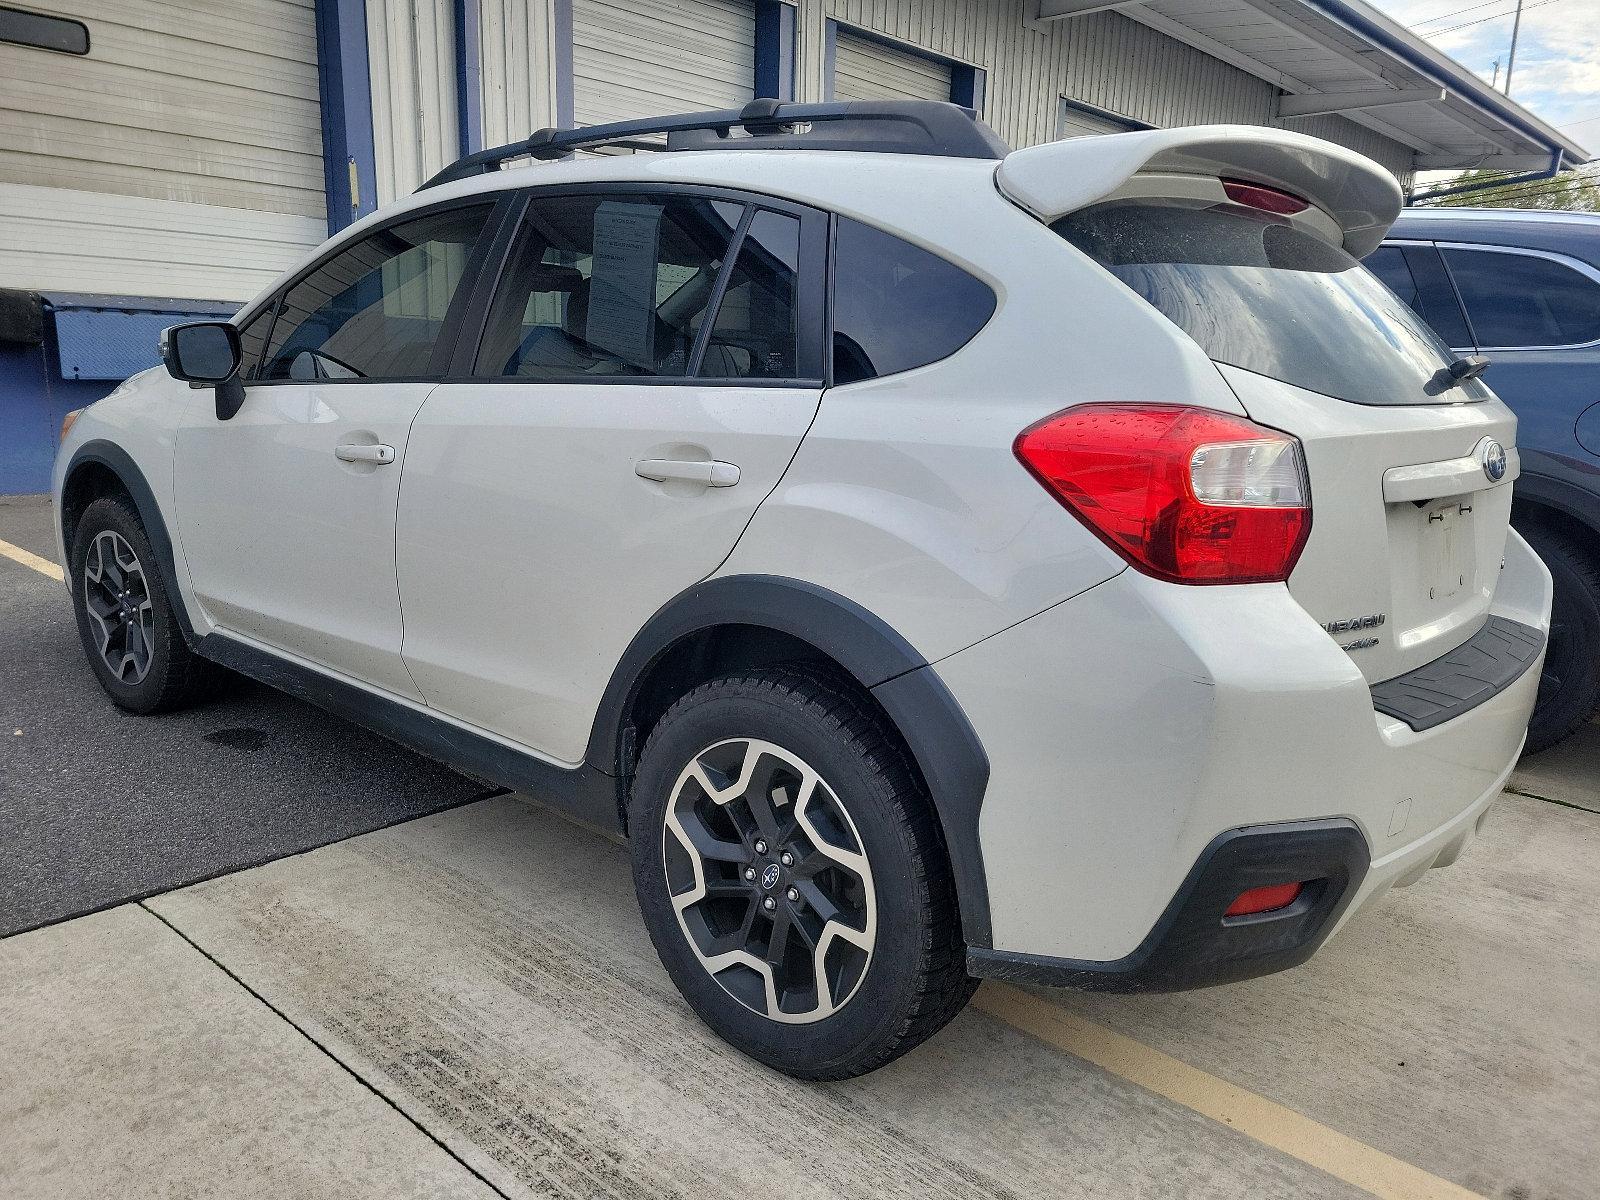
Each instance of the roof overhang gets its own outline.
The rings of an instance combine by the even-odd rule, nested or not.
[[[1592,160],[1587,151],[1405,28],[1359,0],[1036,0],[1035,20],[1065,20],[1089,12],[1111,9],[1276,85],[1283,91],[1276,116],[1282,119],[1336,114],[1412,148],[1415,170],[1487,168],[1521,171],[1577,166]]]

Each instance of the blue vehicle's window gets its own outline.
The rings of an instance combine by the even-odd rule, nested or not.
[[[1428,323],[1447,345],[1457,348],[1470,348],[1473,342],[1454,290],[1434,246],[1383,246],[1362,262]]]
[[[268,380],[396,379],[426,376],[447,311],[465,272],[472,248],[493,206],[485,205],[437,212],[383,229],[357,241],[289,288],[283,295],[258,378]]]
[[[1229,205],[1198,207],[1183,201],[1135,200],[1105,203],[1058,220],[1052,228],[1104,266],[1191,336],[1213,359],[1346,401],[1374,405],[1455,402],[1487,398],[1489,391],[1476,380],[1442,393],[1431,381],[1455,357],[1423,320],[1345,251],[1276,217]]]
[[[833,344],[833,383],[843,384],[904,371],[946,358],[967,343],[990,318],[997,302],[992,289],[957,266],[895,236],[847,218],[838,219],[834,251]]]
[[[1600,340],[1600,284],[1564,263],[1524,254],[1469,250],[1447,249],[1442,250],[1461,295],[1479,345],[1485,349],[1576,345]]]

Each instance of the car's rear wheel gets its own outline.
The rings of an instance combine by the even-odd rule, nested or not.
[[[651,731],[635,776],[630,822],[635,884],[647,925],[665,968],[696,1013],[720,1036],[752,1057],[799,1078],[837,1080],[881,1067],[932,1035],[958,1012],[976,985],[966,977],[949,865],[931,806],[896,739],[861,696],[823,674],[777,668],[719,679],[695,689],[672,706]]]
[[[1526,748],[1530,752],[1547,749],[1568,736],[1600,707],[1600,563],[1566,538],[1535,525],[1521,531],[1551,571],[1554,587],[1551,627],[1535,710],[1530,723]]]
[[[116,704],[133,712],[150,713],[182,707],[202,697],[214,685],[217,669],[190,651],[174,615],[149,540],[134,508],[120,497],[102,497],[86,507],[77,523],[69,557],[71,591],[77,624],[85,654],[102,687]]]

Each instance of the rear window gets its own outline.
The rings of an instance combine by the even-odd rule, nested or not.
[[[1100,204],[1055,222],[1054,230],[1103,265],[1192,337],[1212,359],[1350,402],[1369,405],[1438,403],[1485,399],[1489,390],[1475,380],[1441,393],[1429,383],[1455,357],[1418,315],[1348,254],[1277,217],[1232,207],[1198,207],[1181,202],[1140,200]]]

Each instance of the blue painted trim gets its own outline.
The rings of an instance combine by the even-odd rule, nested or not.
[[[1471,183],[1439,189],[1419,194],[1408,194],[1406,201],[1407,207],[1426,200],[1469,193],[1493,187],[1502,187],[1551,179],[1561,172],[1563,161],[1563,152],[1558,149],[1551,153],[1551,165],[1545,170],[1492,180],[1482,180]]]
[[[459,156],[483,149],[481,73],[480,0],[453,0],[454,50]]]
[[[840,24],[834,19],[828,19],[825,24],[823,101],[833,101],[835,97],[836,64],[837,56],[837,38]]]
[[[758,97],[791,100],[795,99],[796,77],[795,47],[797,19],[794,6],[781,0],[756,0],[755,55],[754,94]]]
[[[375,160],[365,8],[364,0],[316,0],[316,24],[328,232],[332,234],[377,209]],[[352,167],[355,178],[355,195],[351,188]]]
[[[952,78],[951,101],[973,110],[981,116],[983,112],[986,92],[987,71],[967,63],[956,62],[952,64]]]
[[[904,54],[948,67],[951,73],[950,102],[981,111],[986,85],[987,71],[967,62],[937,53],[915,43],[907,42],[871,29],[845,24],[832,19],[827,22],[825,40],[825,99],[834,99],[837,35],[842,31],[855,38],[880,45]]]
[[[555,49],[556,101],[555,124],[558,128],[572,128],[575,122],[573,47],[573,19],[572,0],[553,0],[553,26]]]

